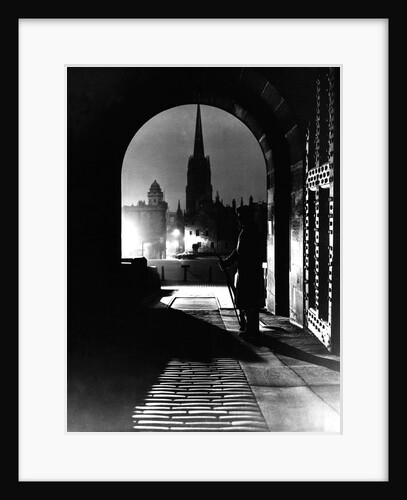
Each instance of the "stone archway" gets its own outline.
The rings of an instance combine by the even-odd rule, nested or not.
[[[289,317],[298,324],[302,324],[302,299],[303,263],[302,234],[303,145],[298,127],[292,116],[291,110],[275,87],[264,77],[250,69],[241,69],[234,84],[243,87],[252,94],[274,119],[267,128],[258,120],[255,114],[231,94],[226,93],[222,94],[210,86],[199,88],[190,96],[186,96],[187,101],[177,104],[205,104],[222,109],[242,121],[254,135],[263,153],[266,166],[268,213],[267,274],[267,308],[272,313]],[[158,114],[174,103],[169,98],[158,110]],[[295,205],[290,204],[290,200],[295,200]]]
[[[161,68],[96,68],[68,68],[68,106],[70,110],[68,118],[68,189],[70,185],[68,232],[70,253],[69,264],[74,287],[81,281],[83,290],[92,289],[92,295],[108,269],[120,263],[121,235],[121,170],[124,153],[133,136],[145,122],[163,110],[183,104],[199,102],[225,110],[244,122],[255,136],[263,152],[267,170],[268,212],[268,287],[267,308],[273,313],[286,316],[302,326],[303,320],[303,167],[305,142],[288,104],[262,69],[250,68],[167,67]]]

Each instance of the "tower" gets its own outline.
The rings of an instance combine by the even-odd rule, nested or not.
[[[164,194],[156,180],[153,181],[147,194],[148,198],[148,204],[144,201],[140,200],[137,205],[123,206],[123,218],[125,230],[123,237],[122,257],[138,257],[142,256],[148,259],[157,259],[166,258],[166,216],[168,205],[164,198]]]
[[[177,217],[181,219],[182,217],[183,212],[182,211],[180,204],[180,200],[178,200],[177,212],[175,213],[177,213]]]
[[[204,148],[200,106],[198,103],[197,110],[194,145],[194,150],[193,155],[189,157],[187,175],[186,198],[186,210],[187,214],[191,214],[208,204],[212,204],[212,190],[210,164],[209,156],[204,156]]]
[[[148,205],[151,206],[155,206],[157,207],[161,205],[164,201],[164,195],[160,187],[160,186],[155,179],[154,181],[151,185],[150,189],[148,193]]]

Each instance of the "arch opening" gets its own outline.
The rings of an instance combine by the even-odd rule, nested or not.
[[[77,179],[77,185],[81,187],[80,199],[76,202],[70,218],[74,232],[70,231],[72,246],[75,251],[75,262],[71,266],[79,280],[91,282],[102,278],[104,269],[110,269],[112,281],[117,276],[117,288],[123,272],[114,274],[117,265],[121,260],[121,226],[122,215],[121,192],[123,155],[135,133],[152,117],[163,111],[187,102],[217,107],[238,118],[250,129],[261,148],[266,163],[267,211],[267,307],[270,312],[281,314],[288,310],[289,317],[302,325],[303,279],[302,197],[303,181],[303,138],[287,104],[271,82],[276,75],[286,81],[291,78],[286,69],[276,68],[204,68],[76,68],[71,72],[73,83],[70,100],[78,105],[78,114],[70,116],[70,140],[74,147],[70,147],[70,179]],[[93,86],[100,83],[106,73],[110,73],[107,87],[98,85],[100,91],[93,99],[83,94],[84,83]],[[279,216],[279,195],[289,209],[289,216],[284,209],[285,221]],[[87,206],[88,192],[94,193],[92,211],[82,212],[81,206]],[[88,261],[92,255],[92,266],[84,272],[80,264]],[[81,240],[74,235],[86,234],[86,246],[81,245]],[[100,115],[87,112],[92,109],[100,109]],[[101,137],[106,147],[101,151]]]
[[[257,220],[264,240],[264,261],[267,307],[270,311],[283,316],[289,316],[289,258],[290,167],[291,163],[289,147],[276,121],[269,123],[272,133],[266,131],[252,115],[234,102],[226,106],[214,105],[217,99],[201,97],[193,104],[181,105],[161,111],[142,126],[134,136],[126,151],[122,168],[122,258],[146,257],[151,265],[158,264],[162,279],[170,277],[162,260],[176,257],[185,258],[185,254],[197,256],[221,254],[226,255],[235,247],[238,234],[232,208],[245,202],[256,207]],[[212,110],[212,116],[205,122],[206,132],[210,131],[209,136],[215,136],[219,128],[219,122],[223,120],[223,135],[231,134],[230,122],[239,128],[240,135],[245,130],[244,140],[238,139],[237,158],[243,144],[250,144],[250,151],[239,158],[240,166],[246,157],[247,168],[229,170],[234,158],[227,160],[219,156],[211,163],[219,168],[213,170],[213,187],[210,181],[210,202],[223,206],[228,213],[222,217],[214,216],[210,217],[186,218],[188,191],[187,165],[196,148],[196,112],[197,106],[204,111]],[[168,148],[168,144],[175,144],[176,153],[182,154],[173,160],[178,165],[178,177],[181,171],[185,179],[184,186],[180,180],[178,186],[174,190],[175,175],[169,190],[179,191],[170,204],[166,201],[169,191],[166,185],[160,186],[160,201],[162,210],[150,208],[150,201],[138,200],[136,204],[126,205],[131,196],[126,191],[126,181],[132,176],[126,171],[135,159],[138,146],[142,148],[156,141],[158,136],[162,143],[156,151],[156,164],[147,161],[150,169],[139,169],[152,177],[144,176],[143,183],[137,183],[147,195],[151,189],[145,184],[165,172],[168,166],[166,161],[174,148]],[[140,219],[140,213],[150,212],[156,219],[155,227],[161,231],[161,235],[156,234],[152,241],[139,237],[134,249],[129,248],[126,232],[132,227],[128,217],[131,212]],[[218,184],[233,184],[237,177],[245,191],[236,188],[225,203],[219,193]],[[207,160],[214,156],[212,151],[228,150],[215,142],[215,149],[203,144],[203,151],[209,152]],[[200,279],[215,280],[213,268],[200,273]],[[253,180],[257,180],[257,198],[246,191],[253,186]],[[169,126],[174,139],[169,139],[162,133],[165,126]],[[219,236],[219,223],[230,230]],[[225,115],[229,121],[229,128],[225,126]],[[191,112],[187,121],[187,107]],[[210,101],[211,105],[197,104]],[[258,195],[259,185],[263,195]],[[176,198],[179,203],[174,211]],[[228,185],[228,193],[234,188]],[[261,181],[257,173],[261,170]]]
[[[127,149],[123,160],[122,177],[122,258],[146,257],[149,261],[174,259],[187,252],[196,257],[211,256],[228,253],[234,248],[237,238],[235,211],[237,206],[246,204],[252,207],[266,247],[267,210],[266,167],[264,155],[253,134],[243,122],[232,115],[214,106],[187,104],[165,110],[149,120],[134,136]]]

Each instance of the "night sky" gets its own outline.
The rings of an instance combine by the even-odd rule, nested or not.
[[[171,211],[177,210],[178,199],[185,210],[185,192],[187,177],[188,158],[193,152],[197,106],[194,104],[181,106],[164,111],[150,120],[138,131],[129,145],[124,158],[122,174],[122,205],[137,204],[139,200],[147,200],[147,193],[153,181],[157,180],[165,194],[165,198]],[[227,112],[211,106],[201,105],[201,113],[205,156],[209,155],[212,175],[213,199],[217,190],[224,204],[231,204],[234,197],[239,206],[241,195],[246,205],[251,194],[255,202],[266,200],[266,171],[265,162],[261,149],[250,130],[239,120]]]

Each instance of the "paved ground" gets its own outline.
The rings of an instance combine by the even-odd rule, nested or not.
[[[171,380],[172,384],[168,386],[161,424],[163,428],[174,430],[170,427],[172,415],[176,415],[177,421],[186,423],[190,417],[190,413],[194,410],[195,430],[201,430],[207,414],[206,428],[213,430],[242,430],[298,432],[340,432],[340,365],[338,357],[330,354],[319,341],[291,323],[285,318],[276,317],[265,311],[261,313],[261,339],[249,345],[253,356],[239,356],[239,346],[249,346],[238,337],[239,327],[227,286],[191,286],[179,285],[163,287],[165,295],[158,301],[152,301],[151,307],[175,308],[218,327],[226,329],[238,342],[228,357],[213,360],[205,364],[195,364],[176,359],[170,366],[171,377],[163,378],[167,383]],[[201,404],[192,410],[186,409],[192,394],[201,398],[193,401]],[[185,400],[177,400],[178,405],[173,405],[180,390],[185,388],[182,393]],[[135,420],[144,411],[150,411],[143,407],[136,410]],[[224,367],[233,367],[233,373],[223,375]],[[162,395],[160,383],[155,389]],[[227,386],[221,384],[223,379],[228,381]],[[199,393],[194,386],[199,383]],[[154,399],[150,398],[148,403],[153,404]],[[137,420],[136,429],[141,423]]]
[[[320,342],[283,318],[273,316],[266,312],[261,313],[261,339],[254,344],[242,341],[238,335],[238,324],[227,287],[215,285],[192,285],[174,284],[162,287],[161,293],[152,297],[122,322],[78,332],[70,332],[68,356],[68,432],[287,432],[340,432],[340,363],[337,357],[328,353]]]
[[[239,363],[234,359],[226,357],[212,359],[208,362],[196,362],[183,359],[177,359],[170,361],[164,371],[160,376],[157,384],[153,385],[143,405],[136,406],[134,416],[134,430],[139,431],[151,430],[156,431],[180,431],[184,432],[193,431],[268,431],[268,427]]]

